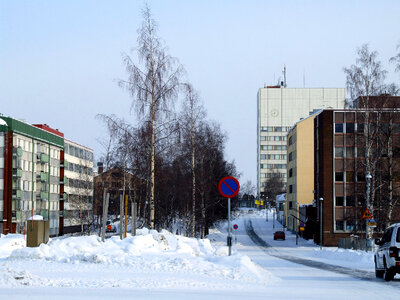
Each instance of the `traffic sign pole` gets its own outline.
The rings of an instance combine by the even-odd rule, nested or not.
[[[227,243],[229,250],[229,257],[231,254],[232,239],[231,230],[231,203],[230,198],[234,197],[238,194],[240,187],[239,182],[233,177],[228,176],[221,179],[219,183],[218,188],[222,196],[228,198],[228,232]]]
[[[231,202],[229,197],[228,200],[228,244],[229,252],[229,256],[231,256],[232,237],[231,236]]]

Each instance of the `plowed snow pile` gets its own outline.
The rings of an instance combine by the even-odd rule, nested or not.
[[[115,236],[108,239],[103,243],[100,238],[94,235],[90,236],[58,238],[52,239],[47,244],[43,244],[36,248],[29,248],[25,247],[24,235],[9,235],[0,237],[0,287],[23,286],[98,287],[115,287],[144,288],[153,287],[164,288],[189,286],[193,287],[226,288],[238,283],[259,284],[267,285],[279,281],[276,277],[251,261],[249,257],[235,253],[231,256],[227,256],[227,247],[223,246],[218,248],[213,247],[208,239],[195,239],[176,235],[164,230],[160,232],[143,229],[138,231],[138,235],[121,240]]]

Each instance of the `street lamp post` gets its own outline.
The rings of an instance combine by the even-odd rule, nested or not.
[[[320,221],[319,219],[320,223],[320,250],[322,250],[322,232],[323,228],[322,223],[322,215],[323,211],[322,207],[323,199],[322,197],[319,198],[320,202]]]
[[[366,204],[366,208],[369,209],[370,188],[370,184],[372,177],[370,173],[368,172],[365,177],[366,177],[367,183],[367,187]],[[368,251],[370,247],[369,230],[370,232],[369,225],[369,219],[366,219],[366,251]]]
[[[268,197],[266,197],[266,199],[264,203],[265,206],[266,220],[268,223],[268,218],[267,205]]]

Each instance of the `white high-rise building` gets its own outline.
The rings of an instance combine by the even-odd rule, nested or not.
[[[287,88],[283,82],[281,86],[272,86],[259,89],[257,99],[258,106],[257,135],[258,140],[257,147],[257,188],[259,197],[263,193],[267,185],[267,180],[273,176],[279,176],[286,185],[287,165],[287,143],[286,139],[288,130],[298,121],[308,116],[314,111],[325,108],[345,108],[345,88]]]

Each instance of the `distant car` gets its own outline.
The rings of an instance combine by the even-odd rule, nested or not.
[[[396,273],[400,273],[400,223],[398,223],[390,226],[386,229],[382,238],[375,240],[375,244],[380,245],[374,256],[375,268],[375,273],[377,278],[383,278],[387,281],[392,280],[396,274]]]
[[[285,232],[283,231],[276,231],[273,236],[274,238],[274,240],[280,239],[285,240]]]
[[[111,232],[115,233],[116,231],[116,226],[114,224],[113,225],[111,221],[107,221],[106,226],[106,232]]]

